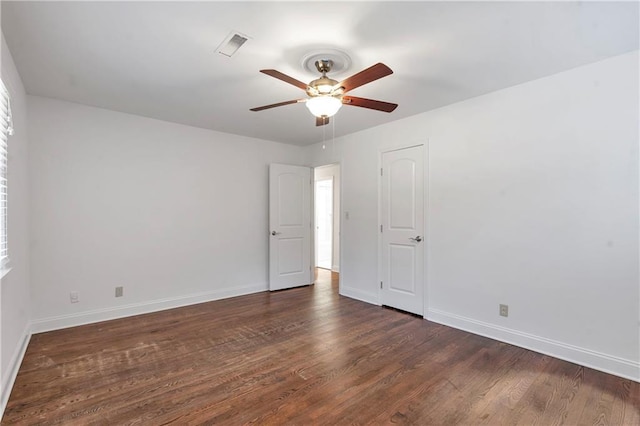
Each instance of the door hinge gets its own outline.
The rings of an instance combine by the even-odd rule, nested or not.
[[[383,230],[383,226],[381,223],[380,227],[380,231],[382,234]]]
[[[380,289],[384,288],[383,287],[383,281],[381,281],[380,284]]]
[[[380,171],[381,176],[383,176],[383,168],[381,168]]]

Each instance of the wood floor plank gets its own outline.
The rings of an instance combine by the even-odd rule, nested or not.
[[[579,425],[583,424],[640,425],[640,384],[441,325],[398,311],[367,304],[338,295],[337,275],[319,271],[317,285],[270,293],[266,292],[160,312],[33,335],[1,421],[7,425],[87,425],[294,424],[334,425],[339,424],[504,424]]]
[[[508,418],[513,419],[512,414],[533,382],[538,376],[541,369],[550,361],[551,357],[546,357],[530,351],[523,350],[525,354],[517,357],[511,366],[484,397],[482,402],[477,404],[468,414],[468,419],[473,420],[475,424],[494,425],[505,424]]]

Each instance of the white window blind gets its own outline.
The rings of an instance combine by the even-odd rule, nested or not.
[[[3,83],[0,80],[0,267],[6,266],[8,262],[8,252],[7,211],[7,169],[8,157],[7,153],[8,137],[13,134],[9,93]]]

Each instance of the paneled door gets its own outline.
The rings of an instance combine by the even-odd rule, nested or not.
[[[311,213],[311,169],[306,167],[278,164],[271,164],[269,171],[270,175],[269,210],[270,235],[269,254],[269,290],[277,290],[310,284],[312,280],[311,273]]]
[[[381,303],[385,305],[420,315],[424,314],[424,169],[423,145],[382,153],[381,186],[381,281]]]

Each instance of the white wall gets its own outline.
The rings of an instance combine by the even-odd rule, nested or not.
[[[378,304],[378,201],[377,174],[382,148],[428,142],[427,275],[427,318],[640,380],[639,302],[638,197],[638,55],[636,51],[354,134],[337,140],[333,156],[315,145],[305,154],[316,165],[339,160],[342,166],[343,212],[349,211],[351,219],[342,221],[342,249],[341,280],[343,294]],[[499,303],[509,304],[509,318],[497,316]]]
[[[34,332],[268,289],[268,164],[272,162],[302,164],[303,149],[298,147],[226,134],[40,97],[29,96],[29,137],[31,153],[32,259],[31,277],[33,292]],[[115,286],[124,286],[124,298],[114,298]],[[79,292],[80,303],[70,303],[69,293]]]
[[[340,185],[340,166],[337,164],[318,167],[314,169],[314,177],[315,181],[331,178],[333,179],[333,221],[332,244],[332,271],[339,272],[340,246]]]
[[[0,390],[0,414],[4,409],[30,334],[29,330],[30,308],[29,264],[29,232],[28,177],[27,110],[25,90],[3,36],[1,43],[1,77],[10,94],[15,134],[8,139],[8,237],[10,265],[11,269],[0,281],[0,316],[1,320],[0,335],[0,375],[2,388]]]

